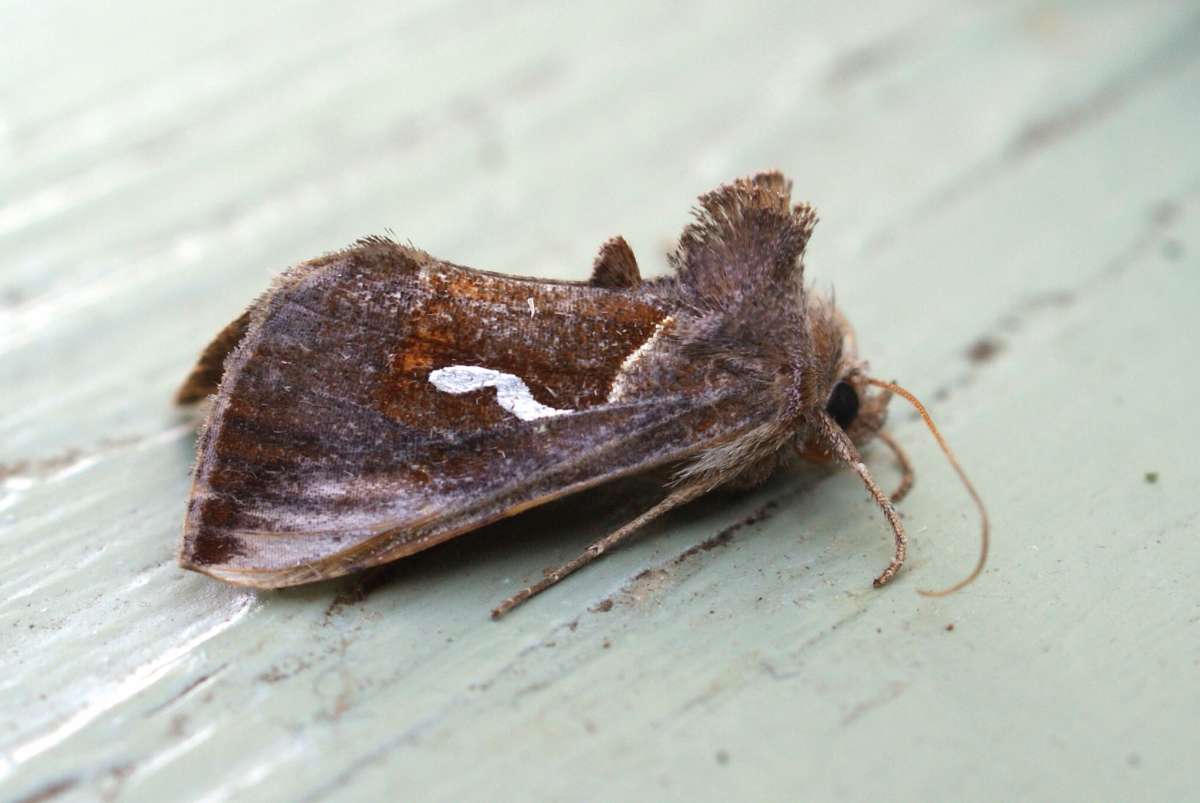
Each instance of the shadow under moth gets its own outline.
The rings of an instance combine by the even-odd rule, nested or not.
[[[813,462],[836,462],[856,472],[892,527],[895,554],[874,585],[886,584],[905,562],[906,536],[894,504],[911,486],[912,470],[898,444],[881,429],[893,393],[914,403],[979,508],[983,523],[981,555],[969,577],[938,595],[956,590],[977,577],[986,561],[988,525],[982,502],[919,401],[900,386],[871,377],[856,350],[853,329],[831,301],[804,286],[802,254],[818,217],[808,204],[790,205],[790,181],[774,171],[739,180],[703,196],[670,259],[672,275],[642,281],[633,252],[620,236],[603,244],[588,282],[559,281],[511,276],[461,267],[379,236],[293,267],[207,347],[176,396],[180,405],[213,399],[198,441],[198,456],[182,536],[180,565],[235,584],[269,589],[326,579],[396,560],[508,516],[619,477],[666,467],[672,477],[657,504],[494,609],[497,617],[600,556],[661,515],[714,489],[761,485],[793,452]],[[905,472],[900,488],[889,496],[875,483],[858,450],[876,436],[892,449]]]

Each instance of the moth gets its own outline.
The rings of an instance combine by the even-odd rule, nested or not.
[[[208,345],[176,396],[181,405],[212,399],[201,433],[179,557],[182,566],[237,585],[274,589],[330,578],[393,561],[508,516],[617,478],[666,467],[671,478],[657,504],[495,608],[496,618],[599,557],[669,510],[719,488],[748,488],[761,484],[792,456],[846,466],[859,476],[892,528],[894,557],[873,583],[881,587],[899,571],[906,557],[905,531],[894,504],[911,486],[912,466],[896,442],[882,431],[892,393],[913,401],[977,504],[983,520],[983,547],[973,572],[947,594],[979,575],[987,555],[987,519],[982,502],[920,403],[903,387],[871,377],[856,348],[853,328],[832,301],[805,286],[802,259],[818,216],[809,204],[791,204],[791,183],[776,171],[734,181],[702,197],[670,260],[672,275],[643,281],[630,246],[619,236],[603,244],[588,282],[557,281],[505,275],[455,265],[386,238],[369,237],[346,249],[292,267]],[[876,437],[893,450],[905,472],[901,487],[889,497],[873,480],[858,449]]]

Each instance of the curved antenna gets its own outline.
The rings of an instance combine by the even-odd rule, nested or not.
[[[866,382],[889,391],[906,399],[917,411],[932,434],[978,508],[981,519],[980,552],[976,564],[970,573],[963,579],[949,587],[938,591],[918,590],[919,594],[929,597],[937,597],[949,595],[963,588],[975,580],[981,573],[986,563],[989,549],[990,531],[989,520],[985,506],[979,494],[968,478],[951,449],[935,425],[923,404],[910,392],[897,384],[864,376]]]

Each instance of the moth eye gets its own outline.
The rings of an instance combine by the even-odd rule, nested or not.
[[[826,412],[833,418],[840,428],[844,430],[853,423],[859,412],[860,402],[857,392],[848,382],[840,381],[833,389],[826,406]]]

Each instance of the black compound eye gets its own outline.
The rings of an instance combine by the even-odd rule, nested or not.
[[[843,430],[847,429],[855,420],[859,412],[860,404],[857,392],[848,382],[840,381],[833,389],[826,406],[826,411]]]

